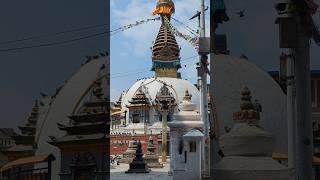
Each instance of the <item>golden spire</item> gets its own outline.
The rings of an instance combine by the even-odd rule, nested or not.
[[[175,6],[172,0],[159,0],[156,6],[156,10],[153,11],[153,15],[160,15],[162,19],[162,23],[158,34],[152,48],[152,55],[153,65],[152,70],[156,72],[155,77],[168,77],[177,78],[177,69],[181,68],[180,61],[180,48],[178,45],[174,35],[172,32],[170,22],[171,16],[175,11]]]
[[[157,3],[156,8],[153,12],[153,15],[157,15],[156,14],[160,15],[164,15],[171,16],[175,11],[175,6],[172,0],[159,0]]]

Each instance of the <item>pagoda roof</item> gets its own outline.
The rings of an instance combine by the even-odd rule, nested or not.
[[[88,141],[93,143],[92,139],[93,140],[103,140],[110,137],[109,135],[106,135],[102,133],[94,133],[96,134],[80,135],[70,135],[64,136],[60,138],[50,137],[51,139],[52,140],[48,142],[51,143],[49,144],[56,145],[64,143],[77,142]]]
[[[107,131],[107,124],[104,122],[96,122],[94,123],[82,123],[75,125],[66,125],[58,124],[58,127],[59,129],[67,132],[67,134],[71,135],[92,134],[101,132],[102,133],[106,131]]]
[[[0,137],[12,137],[18,134],[11,128],[0,128]]]
[[[36,127],[32,126],[19,126],[18,128],[20,129],[23,134],[35,134],[36,130]]]
[[[128,102],[132,105],[130,106],[135,105],[140,105],[138,106],[145,105],[150,105],[149,99],[147,97],[144,91],[140,88],[139,88],[137,92],[136,92],[132,98],[132,100]]]
[[[26,145],[18,144],[20,145],[15,145],[7,149],[6,152],[20,152],[29,151],[33,151],[34,149],[32,145]]]
[[[74,122],[77,123],[89,123],[100,122],[104,122],[109,118],[109,114],[111,113],[100,113],[98,114],[84,114],[72,115],[68,117]]]
[[[35,142],[35,136],[33,135],[16,135],[18,136],[14,136],[15,144],[20,145],[33,145]]]

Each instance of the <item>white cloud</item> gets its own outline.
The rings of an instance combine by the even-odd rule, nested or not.
[[[128,51],[133,51],[137,55],[142,56],[146,54],[146,53],[150,53],[150,46],[152,45],[152,41],[157,33],[158,31],[159,23],[158,21],[156,26],[154,21],[147,24],[143,24],[138,27],[134,27],[121,33],[125,38],[125,40],[129,42],[131,47]],[[152,11],[154,7],[154,3],[150,2],[145,3],[145,1],[139,0],[131,0],[127,6],[121,9],[115,9],[111,12],[114,19],[117,20],[118,25],[122,26],[134,23],[139,20],[146,19],[152,17]]]

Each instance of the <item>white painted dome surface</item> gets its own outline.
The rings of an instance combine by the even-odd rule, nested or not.
[[[41,132],[39,132],[38,149],[36,154],[45,154],[52,153],[56,158],[52,165],[53,177],[52,179],[59,179],[60,161],[60,151],[56,147],[49,144],[46,142],[49,140],[49,136],[54,136],[58,138],[64,135],[64,132],[60,131],[57,126],[57,123],[65,124],[69,122],[68,116],[71,115],[74,108],[81,97],[95,80],[101,67],[105,62],[105,57],[100,59],[92,60],[81,68],[68,82],[61,90],[52,104],[44,123],[42,127],[40,125]]]
[[[152,102],[154,101],[157,94],[165,82],[168,86],[169,91],[172,93],[175,98],[177,102],[177,105],[181,103],[185,94],[185,92],[187,89],[192,96],[191,102],[192,101],[199,109],[200,102],[200,98],[199,100],[200,95],[198,89],[190,82],[186,80],[174,78],[170,78],[162,77],[160,78],[153,78],[143,79],[138,81],[128,90],[126,94],[124,94],[121,105],[123,109],[127,109],[126,107],[132,99],[132,98],[139,88],[142,86],[147,87],[143,90],[145,91],[146,89],[147,93],[146,92],[147,96]]]
[[[220,136],[225,133],[224,128],[226,126],[230,128],[233,127],[233,112],[240,110],[240,100],[241,90],[246,86],[251,90],[252,101],[258,99],[262,107],[262,113],[260,113],[260,120],[259,125],[275,136],[275,152],[287,152],[287,133],[286,110],[286,97],[277,83],[265,72],[256,66],[243,59],[233,57],[224,55],[218,55],[214,57],[214,99],[218,115]]]

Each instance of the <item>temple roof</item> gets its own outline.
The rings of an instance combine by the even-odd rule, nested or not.
[[[59,129],[66,132],[66,136],[62,137],[65,139],[68,136],[81,135],[85,135],[102,134],[107,133],[108,125],[110,121],[108,121],[109,115],[110,113],[108,109],[109,103],[105,97],[104,99],[101,86],[101,80],[99,79],[94,82],[92,89],[89,100],[83,103],[82,105],[76,113],[69,116],[70,120],[70,123],[66,124],[57,123]]]
[[[0,138],[10,138],[16,135],[17,135],[13,129],[11,128],[0,128]]]
[[[136,92],[132,98],[132,100],[128,102],[130,102],[130,105],[127,106],[132,106],[136,105],[134,106],[145,105],[150,105],[149,99],[146,96],[145,91],[144,93],[140,87],[137,92]]]
[[[38,102],[36,99],[35,103],[32,108],[32,113],[31,111],[29,118],[28,116],[27,122],[24,126],[20,126],[18,127],[23,135],[35,135],[36,131],[37,122],[39,117],[39,109]]]

